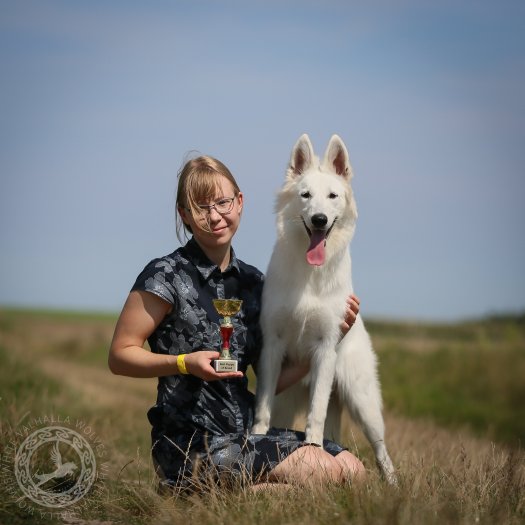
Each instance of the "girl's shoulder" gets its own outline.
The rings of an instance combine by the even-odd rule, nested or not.
[[[155,258],[149,261],[145,266],[143,271],[150,271],[171,273],[190,263],[189,259],[185,254],[182,247],[175,250],[175,251],[167,255]]]
[[[252,265],[246,263],[239,259],[236,260],[238,264],[240,273],[246,278],[255,281],[253,282],[258,282],[262,283],[264,280],[264,274],[256,267]]]
[[[176,292],[174,284],[175,277],[188,262],[182,254],[180,248],[170,254],[150,260],[140,273],[132,286],[131,291],[137,290],[150,292],[157,295],[171,304],[175,304]]]

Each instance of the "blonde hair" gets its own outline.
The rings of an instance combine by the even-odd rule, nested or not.
[[[188,160],[178,173],[178,182],[176,198],[176,207],[187,209],[195,220],[202,215],[202,211],[198,206],[199,203],[206,202],[215,197],[220,190],[220,178],[224,177],[233,185],[235,198],[240,193],[240,189],[235,179],[228,168],[220,161],[210,156],[201,156]],[[179,241],[183,243],[182,229],[186,240],[192,231],[188,224],[184,224],[177,210],[176,211],[176,231]],[[204,229],[209,231],[209,225],[205,224]]]

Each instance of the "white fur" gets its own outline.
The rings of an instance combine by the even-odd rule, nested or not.
[[[369,336],[359,315],[353,327],[341,340],[340,324],[343,320],[347,297],[352,293],[351,264],[349,245],[354,233],[357,211],[352,189],[349,184],[352,174],[346,147],[337,135],[331,137],[322,163],[314,154],[310,140],[306,134],[300,137],[293,149],[284,186],[278,196],[276,208],[278,234],[266,276],[261,317],[264,345],[259,365],[255,422],[252,433],[265,434],[270,425],[276,385],[283,359],[294,362],[310,361],[309,388],[309,402],[307,411],[306,442],[322,444],[330,395],[334,386],[333,401],[340,400],[350,411],[355,421],[359,423],[375,452],[378,464],[389,481],[395,481],[394,469],[384,443],[384,426],[381,410],[381,395],[376,369],[376,359]],[[327,219],[326,230],[333,225],[325,244],[325,263],[319,266],[311,266],[306,259],[306,251],[310,242],[306,227],[313,229],[312,216],[322,213]],[[299,405],[279,406],[281,416],[291,422]]]

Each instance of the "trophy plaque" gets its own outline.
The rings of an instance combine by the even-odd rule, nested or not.
[[[238,361],[231,357],[230,350],[230,339],[233,332],[233,324],[230,318],[239,312],[242,304],[242,300],[234,299],[214,299],[213,304],[217,312],[224,317],[220,321],[220,331],[222,339],[222,346],[219,359],[213,360],[212,365],[216,372],[237,372]]]

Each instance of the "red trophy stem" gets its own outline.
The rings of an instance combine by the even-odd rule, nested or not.
[[[233,325],[229,324],[230,325],[222,325],[220,326],[220,330],[223,342],[223,349],[229,349],[230,347],[230,339],[231,335],[233,332]]]

